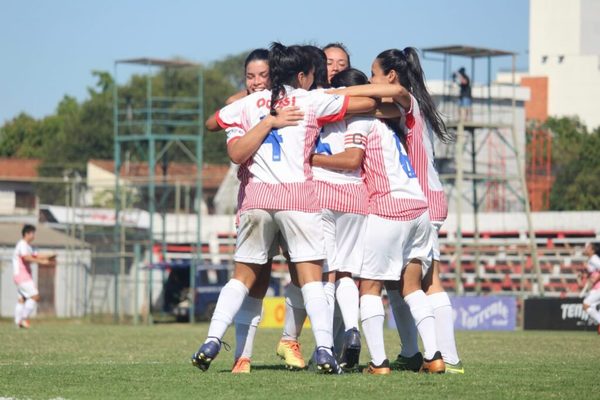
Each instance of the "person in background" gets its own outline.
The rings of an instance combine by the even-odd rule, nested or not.
[[[457,72],[452,75],[453,81],[459,85],[459,118],[464,121],[471,120],[472,116],[472,103],[471,82],[469,77],[466,73],[465,67],[461,67]]]

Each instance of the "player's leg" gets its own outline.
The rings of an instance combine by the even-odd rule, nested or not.
[[[600,303],[600,290],[592,290],[586,297],[583,302],[583,308],[593,320],[600,324],[600,312],[597,308]]]
[[[306,309],[305,308],[295,263],[291,262],[285,241],[281,237],[282,246],[284,249],[284,254],[287,260],[291,281],[287,286],[285,290],[285,312],[283,333],[276,350],[277,355],[285,361],[286,368],[293,370],[296,369],[302,369],[306,366],[302,353],[299,339],[302,329],[307,317]]]
[[[21,309],[20,321],[18,326],[22,328],[29,328],[30,326],[29,318],[37,308],[37,305],[41,299],[37,287],[34,282],[35,281],[29,280],[31,281],[22,282],[18,284],[18,291],[22,298],[26,299],[25,300]]]
[[[390,374],[389,361],[386,356],[383,333],[384,325],[385,313],[381,296],[382,282],[378,280],[365,279],[361,279],[360,290],[360,313],[363,332],[371,358],[367,368],[363,371],[368,374],[385,375]]]
[[[333,343],[328,303],[322,283],[322,263],[325,258],[325,251],[321,216],[320,213],[309,213],[294,211],[279,211],[275,213],[275,218],[287,243],[291,261],[295,262],[298,280],[302,293],[307,314],[309,316],[317,348],[315,355],[318,371],[329,373],[337,373],[341,371],[337,364],[332,352]]]
[[[19,294],[17,298],[17,301],[15,306],[14,321],[16,326],[19,327],[21,323],[24,304],[26,299],[20,294]]]
[[[344,344],[342,348],[341,363],[344,368],[352,369],[357,366],[361,348],[361,337],[358,329],[359,309],[359,290],[352,277],[354,275],[358,276],[361,270],[364,253],[367,218],[363,215],[335,212],[335,239],[336,247],[335,264],[337,270],[336,277],[336,298],[345,327]]]
[[[239,311],[234,318],[236,337],[235,361],[232,370],[233,373],[249,373],[251,366],[251,360],[255,335],[262,313],[263,300],[269,287],[272,261],[271,258],[266,264],[261,267],[256,281],[249,291],[249,295],[245,299]]]
[[[260,274],[261,266],[268,261],[269,250],[277,230],[272,214],[264,210],[255,209],[242,213],[240,221],[234,258],[235,262],[235,268],[233,276],[221,291],[210,324],[207,338],[204,343],[192,358],[193,365],[204,371],[208,369],[210,363],[219,353],[224,335],[227,329],[240,309],[250,289],[254,284]]]
[[[420,371],[423,363],[423,357],[418,346],[418,331],[408,305],[402,296],[400,289],[401,285],[400,281],[386,281],[385,284],[387,294],[401,342],[401,350],[392,366],[394,369],[403,370],[408,370],[416,372]]]
[[[427,212],[411,222],[411,227],[404,245],[405,253],[404,259],[408,261],[402,271],[401,291],[404,298],[409,307],[423,343],[424,355],[423,370],[426,372],[441,373],[445,372],[445,366],[437,344],[435,320],[432,307],[422,289],[422,281],[431,267],[432,250],[431,232],[432,228]]]

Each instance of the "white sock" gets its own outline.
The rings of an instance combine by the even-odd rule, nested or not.
[[[586,311],[590,317],[600,324],[600,312],[596,309],[597,304],[591,304]]]
[[[263,300],[248,296],[247,295],[240,309],[234,318],[236,334],[236,342],[235,359],[242,357],[252,358],[252,354],[253,344],[256,330],[261,318]]]
[[[411,293],[404,298],[409,307],[422,340],[424,349],[424,358],[431,359],[438,350],[436,338],[436,334],[435,319],[433,314],[433,310],[425,294],[422,290],[418,290]]]
[[[18,301],[17,302],[15,308],[14,321],[16,325],[19,325],[20,324],[22,320],[22,316],[24,304]]]
[[[451,303],[449,297],[446,292],[433,293],[427,297],[433,309],[435,320],[437,343],[445,362],[452,364],[457,364],[460,360],[457,352],[454,332],[454,328],[453,313]]]
[[[317,347],[323,347],[330,350],[333,346],[333,341],[331,327],[331,322],[332,318],[329,314],[329,310],[326,296],[323,287],[322,282],[311,282],[304,285],[301,290],[303,295],[306,312],[310,318],[311,324]]]
[[[208,337],[206,341],[220,341],[224,335],[228,327],[232,322],[234,317],[240,309],[245,298],[248,294],[248,288],[240,281],[235,279],[231,279],[223,288],[220,293],[211,321],[208,332]]]
[[[336,283],[336,298],[343,318],[345,330],[347,330],[354,328],[358,329],[359,307],[359,291],[352,278],[345,277],[340,279]]]
[[[418,343],[418,332],[410,308],[403,298],[398,290],[391,290],[387,292],[397,329],[401,342],[401,350],[400,354],[405,357],[411,357],[419,352]]]
[[[300,335],[303,326],[307,316],[301,289],[292,283],[287,286],[285,293],[285,310],[284,329],[282,339],[287,340],[292,340],[297,341]]]
[[[36,301],[30,298],[25,301],[22,311],[21,318],[23,320],[27,320],[35,310],[37,303]]]
[[[323,282],[323,288],[327,300],[328,308],[328,314],[330,317],[330,328],[333,335],[335,307],[336,309],[336,302],[335,293],[336,295],[335,283],[331,282]]]
[[[370,295],[364,295],[360,297],[360,313],[363,333],[371,356],[372,363],[376,365],[381,365],[386,358],[383,333],[384,317],[385,313],[382,301],[380,296]]]

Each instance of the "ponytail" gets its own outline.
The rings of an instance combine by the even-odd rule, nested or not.
[[[393,49],[387,50],[379,54],[377,58],[384,73],[387,74],[392,70],[396,72],[401,85],[408,89],[417,101],[425,119],[435,133],[439,140],[445,143],[452,142],[455,138],[453,134],[448,131],[444,121],[428,91],[425,82],[425,76],[420,63],[417,50],[412,47],[407,47],[403,50]]]
[[[289,85],[294,87],[298,87],[297,75],[301,72],[308,74],[313,68],[313,64],[308,56],[301,46],[294,45],[287,47],[277,42],[273,42],[270,47],[269,60],[269,72],[271,84],[271,101],[270,114],[276,116],[277,112],[275,108],[278,99],[286,94],[284,85]]]

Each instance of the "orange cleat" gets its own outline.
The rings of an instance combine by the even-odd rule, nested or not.
[[[446,368],[442,357],[441,352],[437,351],[434,355],[432,359],[428,360],[429,359],[423,359],[423,365],[421,368],[421,372],[430,373],[445,373]]]
[[[277,347],[277,355],[285,361],[286,367],[291,370],[300,369],[305,369],[305,362],[302,356],[299,342],[293,340],[289,340],[281,339]]]
[[[235,361],[231,372],[234,374],[238,374],[249,373],[251,372],[251,359],[247,357],[240,357]]]
[[[388,359],[386,359],[378,366],[375,365],[371,362],[370,361],[367,367],[368,368],[363,369],[363,373],[365,374],[378,375],[389,375],[391,372]]]

